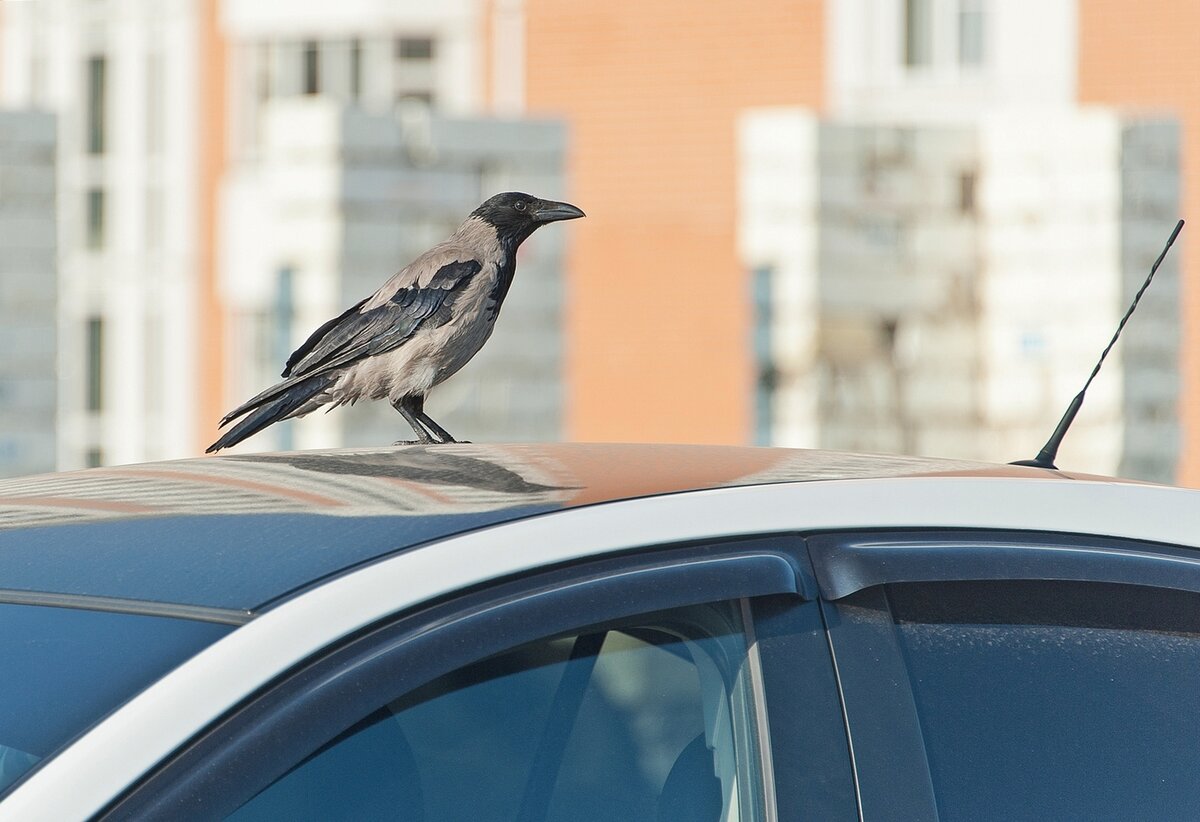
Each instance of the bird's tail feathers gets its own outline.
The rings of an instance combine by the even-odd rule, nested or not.
[[[316,396],[336,382],[337,375],[324,373],[303,378],[286,380],[264,391],[226,416],[221,423],[222,427],[243,414],[243,418],[206,449],[206,453],[212,453],[234,445],[255,434],[274,423],[302,413],[305,405]]]

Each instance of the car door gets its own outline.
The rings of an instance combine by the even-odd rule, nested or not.
[[[456,820],[771,820],[781,818],[853,818],[857,817],[841,710],[807,556],[798,537],[771,537],[643,550],[621,557],[578,563],[458,594],[386,621],[297,665],[292,671],[200,735],[107,810],[104,818],[357,819]]]
[[[1200,558],[1195,550],[1134,541],[1023,532],[911,532],[825,535],[808,540],[845,706],[864,820],[1200,819],[1200,633]]]

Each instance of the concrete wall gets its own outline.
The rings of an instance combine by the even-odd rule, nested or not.
[[[54,470],[56,455],[55,423],[58,411],[57,370],[58,347],[55,194],[55,154],[56,132],[54,117],[42,111],[0,111],[0,317],[0,427],[0,475],[7,476]]]

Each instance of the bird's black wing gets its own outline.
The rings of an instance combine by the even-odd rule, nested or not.
[[[221,421],[222,426],[279,395],[306,378],[352,364],[360,359],[389,351],[401,345],[421,327],[437,327],[450,321],[453,302],[482,267],[478,260],[454,261],[442,266],[425,286],[401,287],[383,304],[366,311],[360,310],[371,298],[365,300],[319,328],[289,359],[283,374],[287,379],[265,390],[228,413]]]
[[[342,314],[326,322],[313,332],[301,346],[289,356],[281,376],[288,377],[293,376],[293,368],[319,344],[329,331],[353,314],[358,312],[369,298],[364,298]]]
[[[420,327],[441,325],[450,320],[449,310],[454,298],[482,268],[478,260],[455,261],[441,267],[425,286],[415,286],[398,289],[386,303],[365,311],[360,310],[366,300],[321,327],[289,358],[284,376],[300,376],[333,367],[342,367],[364,357],[379,354],[394,349],[410,337]]]

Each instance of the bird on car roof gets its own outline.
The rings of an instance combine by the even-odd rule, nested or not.
[[[220,428],[236,423],[205,451],[210,453],[235,445],[276,422],[305,415],[317,409],[386,398],[412,427],[420,444],[451,443],[457,441],[423,410],[428,392],[462,368],[487,342],[515,275],[517,247],[542,225],[586,216],[577,206],[517,192],[496,194],[474,210],[448,239],[431,248],[386,281],[377,291],[319,327],[288,359],[280,381],[231,411],[220,421]]]

